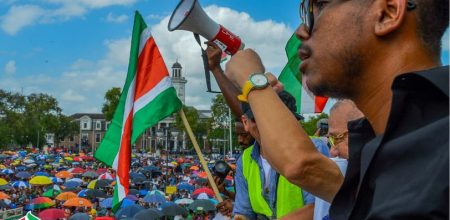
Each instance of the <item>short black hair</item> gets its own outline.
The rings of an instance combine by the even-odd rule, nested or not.
[[[449,0],[414,0],[417,6],[414,10],[417,10],[417,33],[431,54],[439,57],[441,50],[441,41],[442,37],[449,25]]]

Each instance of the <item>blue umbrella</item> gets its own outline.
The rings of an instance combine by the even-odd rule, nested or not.
[[[193,191],[194,190],[194,186],[191,185],[187,183],[180,183],[177,187],[178,190],[180,190]]]
[[[135,202],[135,201],[132,200],[127,198],[124,198],[122,201],[121,206],[119,207],[123,208],[137,204]]]
[[[74,215],[70,216],[69,220],[89,220],[91,219],[89,215],[85,213],[75,213]]]
[[[139,194],[140,196],[144,196],[147,195],[148,191],[149,190],[142,189],[140,191],[139,189]]]
[[[159,171],[159,168],[155,166],[147,166],[143,168],[145,169],[143,170],[150,171]]]
[[[111,197],[112,198],[107,198],[101,201],[100,203],[100,207],[105,208],[112,208],[112,206],[113,198]]]
[[[130,206],[129,206],[119,209],[117,213],[115,214],[116,218],[120,219],[125,218],[130,218],[132,217],[139,212],[145,209],[141,206],[135,204]]]
[[[14,171],[10,169],[5,169],[0,172],[7,175],[11,174],[14,174]]]
[[[69,181],[63,184],[65,186],[63,187],[70,188],[76,188],[80,186],[81,185],[80,182],[74,181]]]
[[[41,171],[37,172],[33,175],[38,176],[45,176],[49,177],[50,176],[47,172]]]
[[[88,189],[83,189],[85,190],[81,190],[78,194],[77,193],[78,197],[87,197],[87,193]]]
[[[18,178],[26,179],[31,177],[31,174],[28,172],[23,171],[16,173],[15,177],[16,176]]]
[[[25,166],[18,166],[14,169],[16,169],[16,171],[24,171],[28,168]]]
[[[144,201],[150,203],[162,203],[166,202],[165,196],[164,198],[162,195],[156,194],[151,194],[153,195],[148,195],[143,198]]]
[[[53,183],[62,183],[65,182],[61,179],[56,177],[50,177],[50,179],[51,179]]]
[[[141,173],[131,172],[130,175],[131,180],[132,179],[139,178],[146,179],[146,176]]]
[[[161,204],[160,208],[162,209],[163,208],[178,205],[176,203],[172,202],[166,202],[162,204]]]
[[[28,188],[30,187],[29,183],[22,181],[16,181],[12,183],[12,186],[16,188],[21,188],[19,187]]]

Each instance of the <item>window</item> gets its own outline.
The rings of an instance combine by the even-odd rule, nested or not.
[[[95,139],[96,143],[99,143],[101,139],[101,134],[100,133],[96,133],[96,135]]]
[[[74,137],[72,136],[70,136],[69,141],[72,142],[74,141]]]
[[[87,122],[83,122],[83,129],[87,129]]]
[[[102,122],[98,121],[96,123],[96,130],[101,130],[101,123]]]

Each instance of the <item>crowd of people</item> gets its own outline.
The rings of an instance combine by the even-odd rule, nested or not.
[[[59,150],[51,149],[48,153],[40,152],[36,150],[30,152],[24,151],[6,151],[1,154],[0,189],[0,203],[2,211],[19,208],[23,209],[24,213],[30,211],[42,219],[103,219],[107,217],[119,219],[131,218],[140,211],[151,210],[155,212],[155,216],[145,216],[137,219],[161,219],[165,218],[186,219],[212,219],[217,212],[215,206],[218,202],[206,179],[206,175],[195,156],[157,156],[144,153],[137,153],[133,154],[130,176],[131,187],[128,195],[115,212],[113,212],[113,197],[115,182],[115,175],[114,170],[107,168],[88,154],[72,154]],[[230,171],[221,182],[221,191],[234,192],[233,183],[233,173],[234,163],[229,163]],[[208,165],[213,169],[216,161],[208,157]],[[201,204],[194,203],[201,200]]]

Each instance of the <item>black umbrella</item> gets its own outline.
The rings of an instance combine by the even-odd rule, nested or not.
[[[169,205],[171,206],[167,206],[162,209],[164,215],[166,216],[170,216],[183,215],[187,214],[187,210],[181,207],[182,206],[174,205]]]
[[[65,192],[69,192],[68,191],[72,192],[76,192],[80,190],[79,188],[72,188],[68,187],[66,188],[65,188],[61,191]]]
[[[158,219],[164,216],[164,214],[160,211],[156,209],[147,209],[139,212],[135,215],[134,216],[135,219],[140,220],[153,220]]]
[[[138,197],[140,193],[139,194],[139,190],[135,189],[129,189],[129,193],[128,194],[134,195]]]
[[[215,205],[209,200],[201,199],[197,200],[194,201],[194,202],[190,204],[188,208],[191,210],[196,211],[215,211],[216,209]]]
[[[146,178],[138,177],[134,177],[136,178],[132,178],[132,183],[137,184],[144,184],[145,180],[146,182],[147,180]]]
[[[87,197],[92,198],[106,198],[107,196],[105,192],[97,189],[92,189],[94,190],[88,190],[86,193]]]
[[[113,181],[114,180],[104,179],[100,179],[102,180],[97,180],[96,184],[95,185],[95,189],[106,188],[104,187],[109,187]]]

